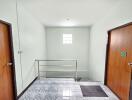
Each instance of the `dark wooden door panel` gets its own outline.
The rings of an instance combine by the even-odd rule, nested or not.
[[[0,22],[0,100],[14,100],[14,93],[13,80],[12,65],[9,65],[10,62],[13,63],[11,57],[11,50],[10,45],[10,41],[9,37],[10,39],[9,33],[10,35],[9,31],[10,33],[9,29],[9,26],[5,24],[2,22]]]
[[[129,100],[130,87],[131,79],[131,66],[128,65],[129,62],[132,62],[132,24],[130,24],[123,27],[120,27],[110,31],[109,33],[108,48],[108,54],[106,68],[107,66],[106,75],[106,86],[107,84],[109,88],[119,96],[121,100]]]

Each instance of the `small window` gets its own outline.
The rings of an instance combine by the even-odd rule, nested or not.
[[[63,44],[72,44],[72,34],[63,34]]]

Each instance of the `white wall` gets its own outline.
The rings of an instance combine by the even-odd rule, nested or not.
[[[85,73],[88,71],[88,61],[89,53],[88,55],[89,47],[89,34],[90,28],[63,28],[47,27],[46,30],[47,46],[47,54],[48,59],[77,59],[78,61],[78,71],[86,71],[86,72],[82,72],[81,74],[83,74],[83,77],[87,77],[87,74]],[[73,38],[73,42],[71,46],[71,44],[65,44],[64,46],[63,41],[63,34],[72,34]]]
[[[37,20],[19,3],[18,7],[19,17],[18,16],[19,20],[20,37],[20,46],[22,53],[21,57],[22,71],[23,85],[23,89],[25,89],[33,80],[36,76],[36,69],[38,69],[34,67],[37,67],[35,63],[34,64],[35,59],[46,59],[46,48],[45,29],[43,25],[38,22],[38,20]]]
[[[121,2],[117,5],[110,11],[108,11],[108,14],[94,25],[93,25],[90,36],[90,59],[89,74],[88,74],[92,80],[99,81],[104,81],[105,62],[106,51],[107,35],[107,31],[118,26],[125,24],[129,22],[132,22],[132,11],[131,13],[132,5],[132,0],[122,0],[122,2]]]
[[[27,85],[33,80],[35,76],[34,67],[30,67],[34,65],[34,59],[37,58],[44,58],[46,57],[45,40],[45,31],[43,25],[40,24],[36,19],[32,17],[32,15],[27,12],[23,7],[19,5],[18,9],[19,13],[20,29],[20,34],[18,34],[17,20],[16,13],[16,0],[0,0],[0,20],[3,20],[8,22],[12,24],[12,31],[13,39],[14,51],[15,63],[16,75],[17,89],[18,95],[22,92]],[[20,63],[20,56],[18,53],[21,47],[22,52],[23,51],[21,59],[22,65],[21,67]],[[21,36],[20,41],[19,40],[19,35]],[[23,85],[22,83],[22,78],[24,83]],[[21,71],[22,71],[22,75],[24,76],[21,76]],[[19,41],[20,43],[22,45],[19,45]],[[22,66],[22,70],[21,69]]]

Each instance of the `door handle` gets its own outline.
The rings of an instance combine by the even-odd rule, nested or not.
[[[129,66],[132,66],[132,63],[128,63]]]
[[[9,66],[13,65],[13,63],[7,63],[7,66]]]

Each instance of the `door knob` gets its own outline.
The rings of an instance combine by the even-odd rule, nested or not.
[[[7,63],[7,66],[11,66],[13,64],[11,63]]]
[[[128,63],[129,66],[132,66],[132,63]]]

